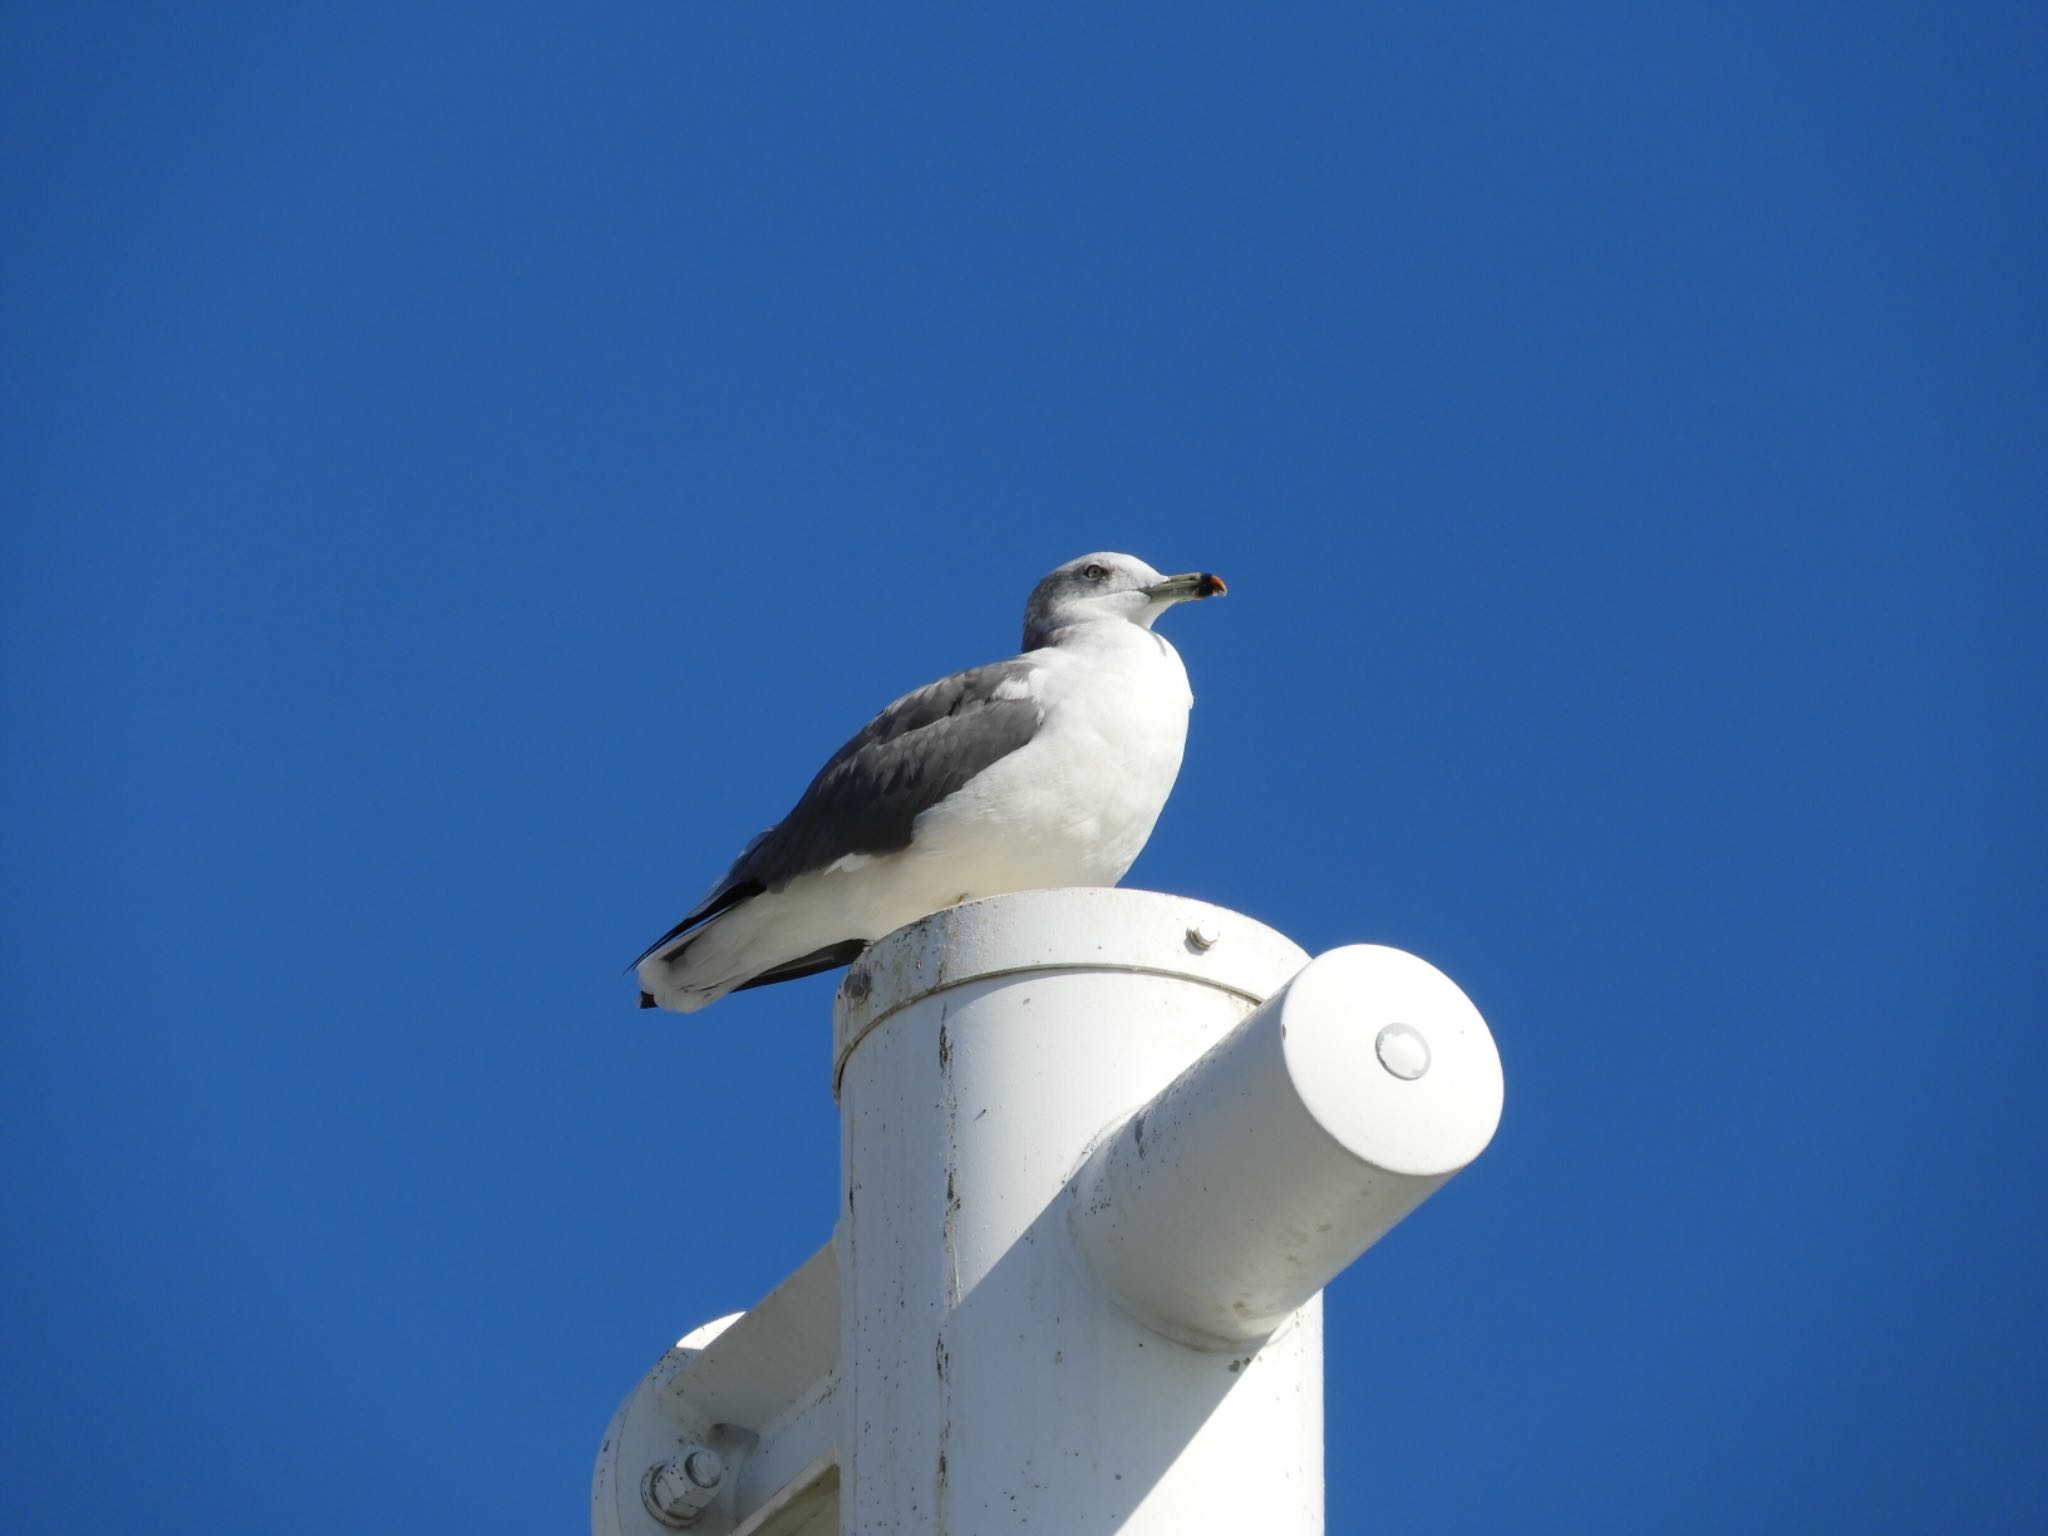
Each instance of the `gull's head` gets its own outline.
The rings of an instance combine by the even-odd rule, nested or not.
[[[1038,583],[1027,602],[1024,629],[1024,647],[1027,651],[1050,643],[1058,632],[1082,625],[1108,621],[1125,621],[1149,629],[1161,613],[1178,602],[1220,595],[1227,591],[1223,580],[1208,572],[1192,572],[1166,576],[1132,555],[1098,551],[1058,566]]]

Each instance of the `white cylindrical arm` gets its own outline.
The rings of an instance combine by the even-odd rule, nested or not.
[[[1400,950],[1358,944],[1320,956],[1154,1097],[1096,1152],[1081,1175],[1072,1228],[1090,1265],[1124,1309],[1161,1332],[1198,1347],[1229,1348],[1267,1335],[1487,1146],[1504,1102],[1501,1064],[1486,1023],[1460,989],[1430,964]]]

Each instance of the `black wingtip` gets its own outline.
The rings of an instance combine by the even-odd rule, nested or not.
[[[830,945],[772,968],[733,988],[737,992],[813,975],[825,970],[847,965],[858,959],[868,946],[868,940],[854,939]]]
[[[628,973],[683,934],[764,891],[765,887],[759,881],[748,879],[726,887],[674,926],[659,939],[645,949],[624,969]]]
[[[643,991],[638,994],[638,1008],[643,1009],[651,1009],[657,1006],[655,999],[650,993]]]

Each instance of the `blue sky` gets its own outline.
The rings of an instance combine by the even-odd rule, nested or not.
[[[1024,590],[1051,563],[1102,546],[1226,575],[1232,596],[1168,618],[1199,695],[1181,785],[1130,882],[1221,901],[1319,948],[1365,939],[1411,947],[1462,981],[1501,1042],[1509,1102],[1495,1146],[1329,1295],[1332,1531],[2037,1531],[2048,1518],[2044,1325],[2042,572],[2048,549],[2048,27],[2038,6],[754,8],[670,3],[594,8],[13,6],[0,53],[5,708],[0,1169],[2,1503],[20,1530],[121,1517],[167,1532],[574,1531],[606,1418],[669,1338],[762,1295],[829,1234],[836,1155],[825,978],[733,999],[691,1020],[637,1013],[621,969],[881,702],[935,675],[1011,651]],[[669,1197],[710,1183],[719,1199],[686,1224]]]

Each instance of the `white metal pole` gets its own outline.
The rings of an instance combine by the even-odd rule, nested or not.
[[[1082,889],[1024,893],[944,910],[878,943],[850,974],[836,1013],[842,1118],[841,1307],[842,1533],[973,1536],[1005,1530],[1143,1536],[1229,1531],[1301,1536],[1323,1529],[1320,1300],[1311,1297],[1266,1339],[1215,1351],[1170,1338],[1120,1309],[1080,1256],[1070,1232],[1073,1180],[1093,1147],[1300,970],[1306,957],[1292,942],[1247,918],[1180,898],[1126,890]]]
[[[820,1536],[984,1536],[1005,1530],[1078,1536],[1309,1536],[1323,1529],[1321,1287],[1487,1145],[1502,1107],[1501,1067],[1483,1020],[1453,983],[1413,955],[1357,945],[1315,959],[1252,919],[1183,898],[1111,888],[1018,893],[946,909],[882,939],[851,969],[834,1006],[834,1083],[842,1109],[842,1206],[833,1241],[745,1315],[702,1328],[667,1354],[614,1417],[592,1478],[594,1536]]]

